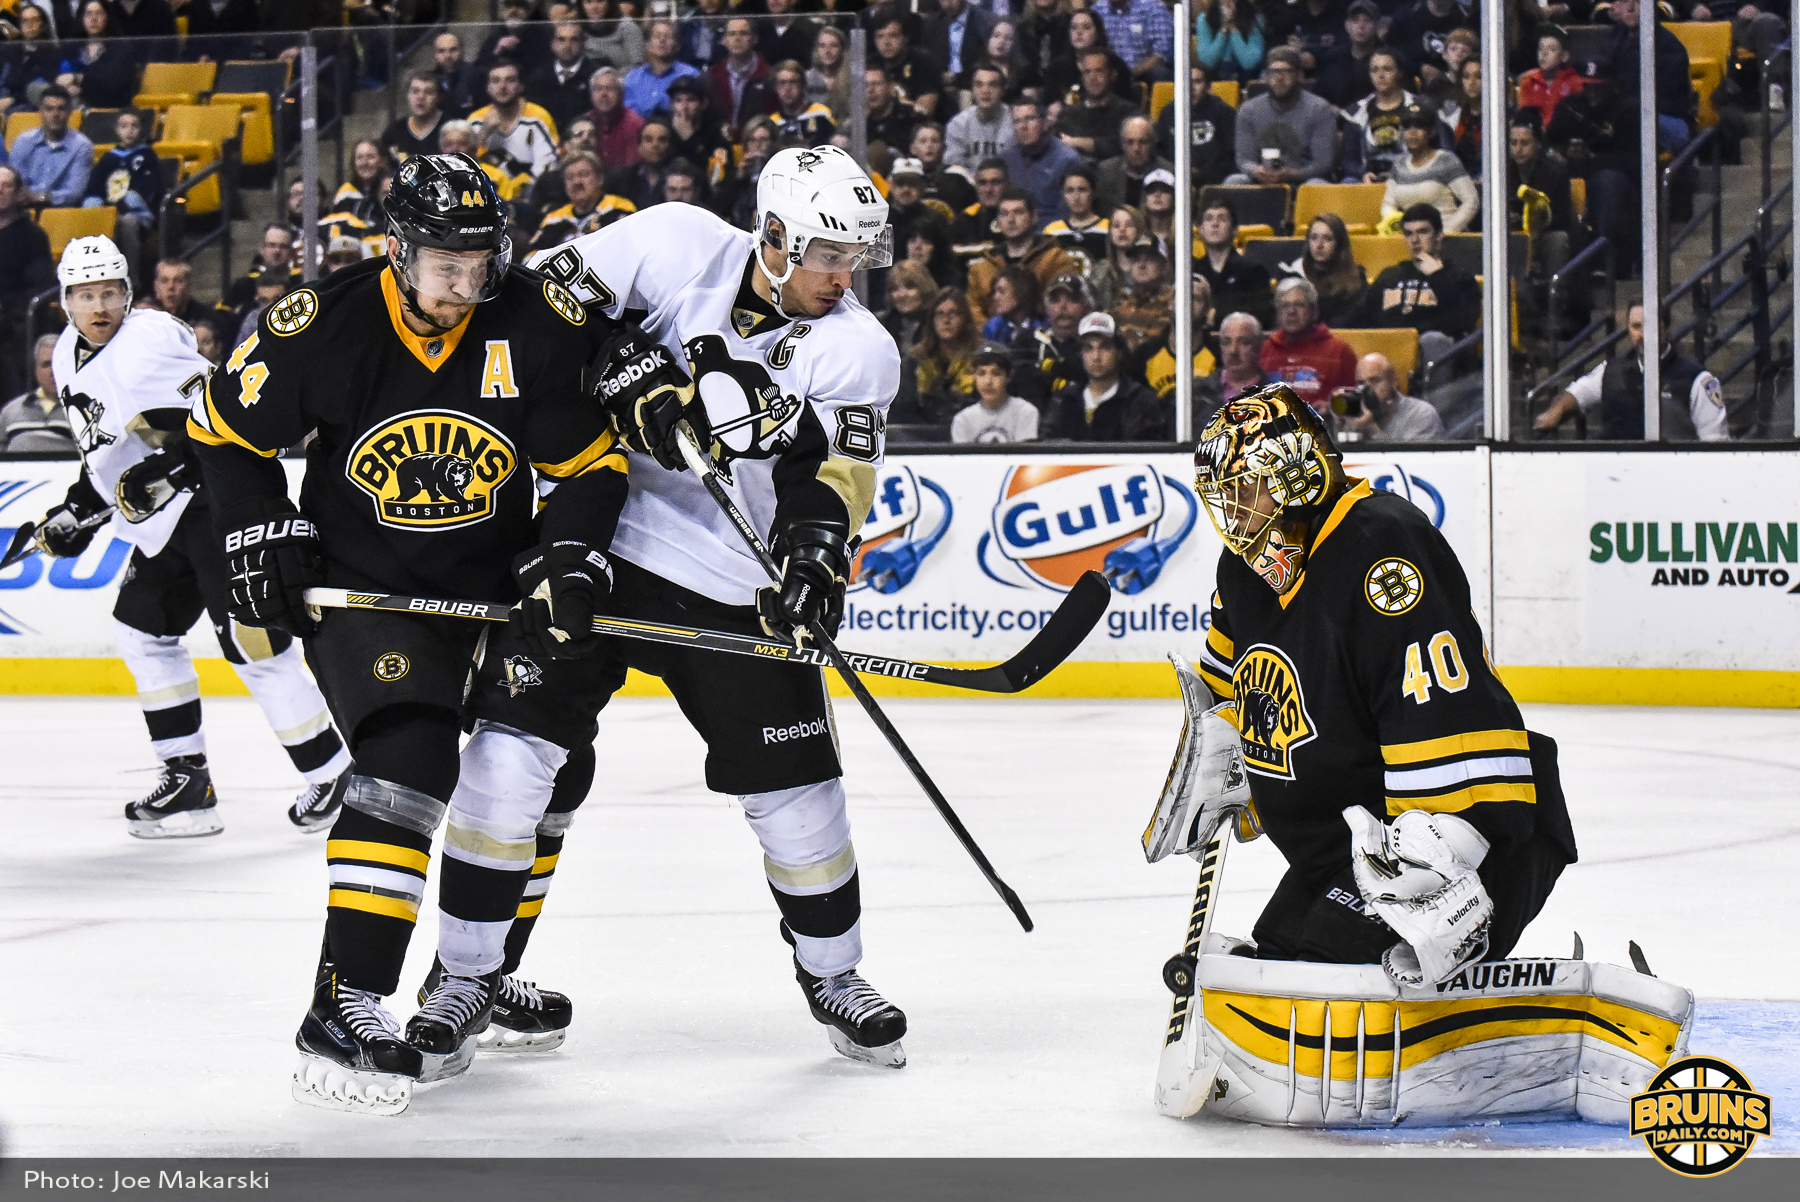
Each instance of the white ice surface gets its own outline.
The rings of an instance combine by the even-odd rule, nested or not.
[[[324,908],[323,837],[296,834],[282,814],[300,784],[250,701],[207,701],[207,728],[226,832],[203,840],[145,843],[127,837],[120,808],[152,784],[151,757],[134,700],[0,700],[0,827],[8,847],[0,877],[0,1147],[14,1155],[1286,1155],[1570,1149],[1643,1156],[1623,1133],[1576,1123],[1366,1134],[1294,1132],[1157,1116],[1148,1099],[1169,1000],[1158,971],[1181,940],[1194,879],[1190,860],[1145,866],[1138,843],[1180,722],[1176,702],[937,701],[888,703],[895,719],[1038,926],[1022,934],[861,713],[839,703],[865,908],[866,976],[909,1013],[908,1067],[898,1072],[859,1066],[833,1055],[795,985],[754,838],[732,801],[704,789],[700,744],[670,701],[618,701],[601,720],[601,776],[574,826],[524,974],[576,998],[576,1025],[563,1051],[539,1057],[484,1057],[467,1078],[421,1095],[400,1119],[361,1118],[300,1107],[288,1097],[293,1035],[309,996]],[[1638,939],[1655,971],[1703,998],[1693,1050],[1736,1060],[1760,1088],[1777,1093],[1775,1151],[1793,1147],[1800,984],[1789,875],[1800,867],[1800,713],[1789,711],[1527,707],[1528,722],[1561,742],[1564,780],[1582,854],[1519,945],[1520,954],[1567,955],[1577,929],[1591,957],[1626,964],[1626,940]],[[1261,842],[1233,851],[1216,930],[1245,934],[1281,869],[1275,850]],[[430,960],[436,911],[428,904],[402,982],[413,989]]]

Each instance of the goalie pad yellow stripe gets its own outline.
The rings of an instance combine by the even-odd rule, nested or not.
[[[1484,802],[1498,802],[1519,801],[1529,804],[1536,804],[1536,784],[1516,781],[1502,781],[1473,785],[1460,789],[1426,796],[1386,797],[1387,813],[1392,817],[1412,808],[1435,813],[1454,813]]]
[[[1502,751],[1529,752],[1528,736],[1524,730],[1489,730],[1464,733],[1405,744],[1384,745],[1382,749],[1384,762],[1388,765],[1416,764],[1464,755]]]

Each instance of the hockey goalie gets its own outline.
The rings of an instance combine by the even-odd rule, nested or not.
[[[1693,995],[1639,971],[1569,959],[1507,958],[1577,851],[1549,738],[1525,730],[1519,709],[1489,665],[1464,575],[1448,543],[1411,502],[1346,475],[1327,427],[1290,388],[1278,383],[1224,405],[1201,433],[1196,452],[1197,490],[1223,542],[1209,632],[1196,670],[1173,655],[1188,716],[1171,771],[1143,842],[1148,861],[1190,853],[1203,869],[1185,946],[1163,973],[1176,998],[1158,1075],[1156,1105],[1179,1118],[1201,1109],[1260,1123],[1323,1127],[1455,1122],[1513,1114],[1558,1114],[1623,1123],[1627,1099],[1686,1044]],[[1289,865],[1246,941],[1209,932],[1227,844],[1266,835]]]

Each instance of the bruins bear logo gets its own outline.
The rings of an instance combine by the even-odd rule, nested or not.
[[[418,530],[449,529],[483,521],[493,513],[495,493],[518,467],[517,453],[505,435],[468,415],[448,410],[422,410],[396,415],[363,435],[352,448],[346,463],[346,474],[375,504],[377,520],[385,526]]]
[[[722,336],[707,334],[691,339],[684,348],[698,395],[704,404],[716,444],[713,454],[722,464],[734,458],[771,458],[791,442],[798,424],[794,420],[804,406],[797,396],[785,395],[760,362],[733,359]]]
[[[1285,652],[1266,644],[1256,644],[1238,657],[1233,673],[1234,695],[1240,699],[1240,727],[1246,769],[1261,775],[1290,780],[1296,779],[1292,757],[1294,749],[1316,737],[1295,667]]]

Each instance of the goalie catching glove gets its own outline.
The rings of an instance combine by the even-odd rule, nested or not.
[[[304,601],[304,589],[324,584],[325,580],[317,529],[286,497],[251,497],[227,509],[217,520],[227,562],[230,592],[228,611],[233,620],[244,626],[279,628],[297,637],[308,637],[316,631]]]
[[[523,600],[513,606],[508,623],[531,653],[549,658],[577,658],[597,649],[599,636],[592,629],[593,616],[609,597],[613,578],[612,569],[604,553],[576,540],[559,540],[530,550],[515,559],[513,570]]]
[[[1183,657],[1171,654],[1187,715],[1163,791],[1142,841],[1147,861],[1153,864],[1172,854],[1189,854],[1198,860],[1222,823],[1235,818],[1237,840],[1244,843],[1262,835],[1246,772],[1233,702],[1209,707],[1212,693]]]
[[[141,523],[169,504],[180,492],[196,488],[200,482],[199,470],[188,453],[189,442],[183,439],[173,445],[155,452],[125,470],[121,475],[115,489],[115,499],[119,510],[128,523]]]
[[[107,511],[107,505],[84,474],[67,491],[64,502],[50,510],[31,536],[42,553],[53,558],[66,558],[78,556],[88,547],[101,523],[86,524]]]
[[[1403,986],[1435,985],[1486,954],[1493,904],[1476,870],[1490,849],[1487,841],[1470,823],[1453,815],[1407,809],[1385,826],[1362,806],[1349,806],[1342,813],[1351,831],[1352,872],[1365,902],[1403,939],[1383,955],[1383,966],[1394,981]]]
[[[846,522],[830,518],[809,518],[790,521],[772,541],[771,556],[782,568],[781,586],[758,589],[756,603],[761,624],[772,637],[804,643],[808,626],[816,620],[822,624],[828,636],[835,638],[843,613],[844,596],[854,549],[847,540],[848,527]]]
[[[686,464],[675,444],[679,424],[685,421],[692,430],[697,446],[705,450],[713,441],[703,405],[697,401],[693,381],[669,350],[640,328],[628,325],[603,346],[596,359],[592,391],[616,420],[629,449],[652,455],[663,468],[680,471]]]

